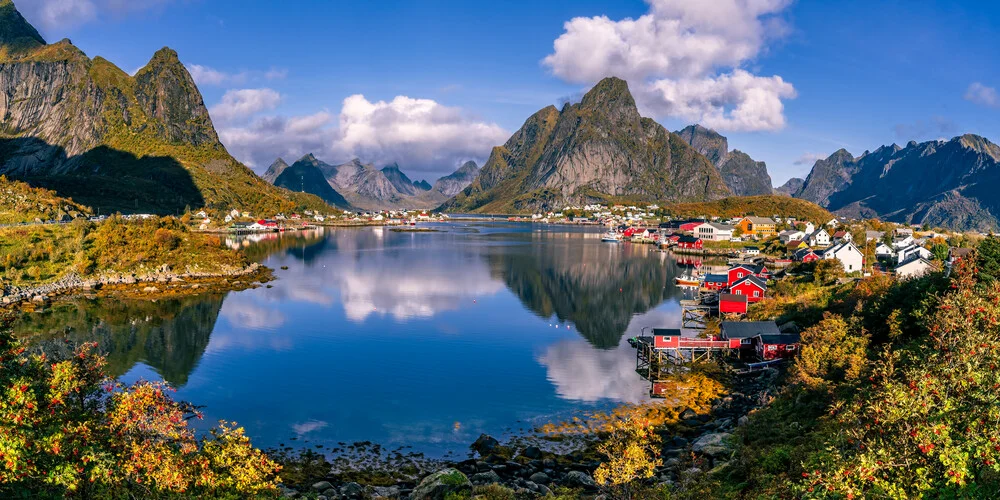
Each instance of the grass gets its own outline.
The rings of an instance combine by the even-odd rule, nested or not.
[[[731,197],[709,202],[687,203],[679,203],[666,206],[665,210],[668,214],[678,217],[699,217],[707,215],[728,218],[739,217],[747,215],[755,215],[765,217],[776,215],[823,223],[833,218],[833,214],[819,206],[809,201],[779,195],[761,195],[744,197]]]
[[[156,218],[140,221],[129,221],[116,216],[98,225],[80,219],[68,225],[31,226],[0,229],[0,284],[16,286],[33,286],[55,281],[74,272],[84,278],[120,273],[150,274],[166,264],[175,272],[200,272],[213,273],[244,268],[248,262],[244,256],[222,246],[217,236],[191,232],[175,218]]]
[[[34,188],[23,182],[8,180],[5,176],[0,176],[0,225],[25,223],[58,219],[65,215],[73,217],[80,215],[86,215],[91,213],[90,208],[76,203],[72,200],[60,197],[54,192],[46,189]]]

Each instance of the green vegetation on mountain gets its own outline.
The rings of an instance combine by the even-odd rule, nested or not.
[[[60,197],[54,192],[46,189],[34,188],[23,182],[9,180],[0,174],[0,225],[24,223],[31,223],[39,221],[61,220],[64,216],[73,218],[90,214],[90,208],[77,204],[71,200]]]
[[[48,46],[16,10],[11,1],[5,0],[0,7],[0,94],[5,121],[0,126],[0,174],[50,189],[104,213],[118,211],[174,214],[189,209],[205,208],[222,212],[233,208],[263,214],[311,208],[326,211],[327,205],[313,196],[291,193],[271,186],[229,155],[219,139],[197,87],[174,51],[164,47],[133,77],[101,57],[89,58],[66,39]]]
[[[778,195],[761,195],[763,196],[731,197],[709,202],[672,204],[664,207],[664,212],[677,217],[692,217],[715,216],[728,218],[749,215],[768,217],[776,215],[823,223],[832,219],[834,215],[825,209],[809,201]]]
[[[560,209],[567,205],[626,200],[653,202],[678,201],[702,201],[722,198],[730,193],[715,167],[679,136],[668,132],[653,120],[640,116],[626,82],[616,78],[607,78],[598,83],[578,104],[568,104],[560,111],[550,105],[533,115],[502,147],[495,147],[476,180],[467,188],[439,208],[445,212],[520,213]]]
[[[244,269],[249,263],[245,256],[222,246],[217,236],[192,232],[177,219],[168,217],[131,221],[114,215],[103,223],[95,224],[79,218],[70,224],[17,226],[0,229],[0,286],[29,286],[52,282],[72,274],[87,278],[119,274],[147,274],[155,272],[165,265],[177,273],[189,272],[216,273]]]

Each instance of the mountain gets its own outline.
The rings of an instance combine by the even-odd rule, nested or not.
[[[728,188],[737,196],[769,195],[774,191],[765,163],[755,161],[747,154],[738,150],[729,151],[727,138],[710,129],[697,125],[691,125],[675,133],[711,161],[718,169]]]
[[[793,196],[801,190],[805,183],[805,180],[800,178],[791,178],[783,185],[775,189],[776,193],[787,196]]]
[[[112,210],[173,214],[189,208],[238,208],[255,212],[290,211],[302,206],[320,209],[326,205],[315,197],[289,193],[271,186],[230,156],[219,140],[200,92],[175,51],[164,47],[133,77],[101,57],[90,58],[66,39],[49,45],[22,16],[10,0],[0,0],[0,117],[0,174],[48,189],[105,213]]]
[[[310,161],[299,161],[283,170],[274,181],[274,185],[290,190],[314,194],[329,204],[344,209],[351,207],[350,203],[328,183],[322,171]]]
[[[411,195],[416,194],[416,187],[412,181],[400,170],[398,164],[394,163],[394,164],[384,167],[381,171],[387,178],[392,185],[400,194]]]
[[[307,155],[318,163],[320,169],[330,185],[342,193],[355,206],[368,210],[399,207],[404,198],[385,174],[371,165],[365,165],[358,158],[347,163],[334,166],[316,160],[312,155]]]
[[[276,179],[280,176],[283,171],[290,166],[281,158],[279,158],[271,164],[262,177],[267,182],[274,184]]]
[[[476,163],[472,161],[468,161],[452,174],[439,178],[435,183],[432,189],[448,198],[452,197],[459,193],[472,183],[479,174],[480,169]]]
[[[946,141],[910,142],[904,148],[897,145],[884,146],[855,158],[843,149],[824,160],[817,161],[802,187],[794,195],[821,205],[839,214],[858,217],[878,217],[893,221],[961,229],[996,230],[1000,217],[1000,147],[981,136],[968,134]]]
[[[476,180],[467,188],[439,208],[448,211],[498,213],[529,212],[559,209],[569,204],[621,201],[697,201],[721,198],[730,194],[719,173],[711,163],[680,137],[667,131],[653,120],[640,116],[626,82],[617,78],[606,78],[589,91],[578,104],[567,104],[560,110],[549,106],[532,115],[503,146],[495,147]]]
[[[423,191],[429,191],[434,187],[425,180],[421,180],[414,183],[414,187],[415,187]]]

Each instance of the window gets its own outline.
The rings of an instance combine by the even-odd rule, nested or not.
[[[757,290],[755,290],[753,294],[754,297],[759,297],[760,292]]]
[[[769,345],[768,347],[767,345],[767,350],[770,351],[775,351],[777,350],[777,346],[773,345]]]
[[[786,351],[792,351],[796,350],[796,346],[794,345],[789,345],[787,346],[786,347]]]
[[[745,339],[741,339],[741,344],[744,345],[748,345],[752,343],[752,340],[749,338],[743,338]]]
[[[740,290],[736,290],[734,291],[736,295],[742,295],[742,291]]]

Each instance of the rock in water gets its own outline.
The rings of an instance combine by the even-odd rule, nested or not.
[[[458,470],[451,468],[447,468],[425,477],[413,491],[410,496],[410,500],[443,500],[451,494],[457,495],[472,491],[472,484],[466,476]]]
[[[480,437],[469,447],[474,451],[480,454],[480,456],[485,457],[489,455],[499,446],[499,442],[494,438],[486,434],[481,434]]]

